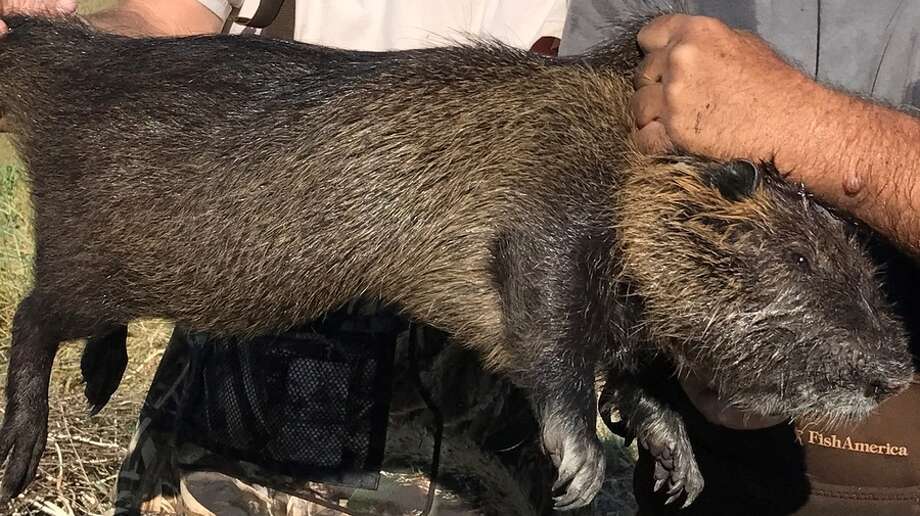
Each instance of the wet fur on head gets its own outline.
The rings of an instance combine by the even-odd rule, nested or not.
[[[630,174],[620,193],[620,218],[618,246],[625,273],[643,301],[645,330],[666,349],[684,375],[691,370],[709,380],[722,399],[740,409],[766,415],[782,415],[809,420],[851,421],[865,416],[881,400],[905,387],[912,371],[906,336],[881,292],[875,268],[852,227],[814,199],[800,186],[787,183],[770,163],[717,165],[692,157],[656,159],[642,164],[643,174]],[[747,168],[749,182],[739,178],[736,168]]]

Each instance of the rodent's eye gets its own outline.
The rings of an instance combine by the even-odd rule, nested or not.
[[[807,273],[811,273],[812,269],[811,264],[807,257],[800,253],[796,252],[792,252],[790,255],[790,259],[793,265],[803,272]]]

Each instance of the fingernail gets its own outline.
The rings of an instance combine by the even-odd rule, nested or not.
[[[7,26],[1,19],[0,21],[0,36],[5,35],[8,30]]]

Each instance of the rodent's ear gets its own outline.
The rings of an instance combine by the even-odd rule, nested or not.
[[[762,173],[756,165],[746,160],[736,160],[727,163],[715,166],[708,170],[704,178],[710,186],[718,188],[722,196],[731,201],[739,201],[753,195],[759,187],[762,181]]]

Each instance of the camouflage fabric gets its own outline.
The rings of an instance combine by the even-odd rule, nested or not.
[[[401,331],[396,339],[392,395],[383,464],[376,490],[313,481],[225,455],[179,438],[178,425],[188,393],[190,364],[201,346],[211,345],[205,336],[176,331],[150,389],[116,486],[114,514],[255,515],[329,515],[342,513],[331,507],[342,506],[355,513],[389,515],[418,514],[425,508],[433,443],[432,416],[413,384],[408,358],[410,338],[416,340],[422,380],[443,415],[444,426],[438,487],[432,514],[449,515],[469,514],[524,515],[551,514],[549,492],[556,471],[541,452],[536,423],[522,394],[505,381],[483,371],[475,355],[447,342],[445,335],[427,326]],[[360,324],[362,319],[380,315],[381,306],[366,303],[347,306],[348,321]]]

